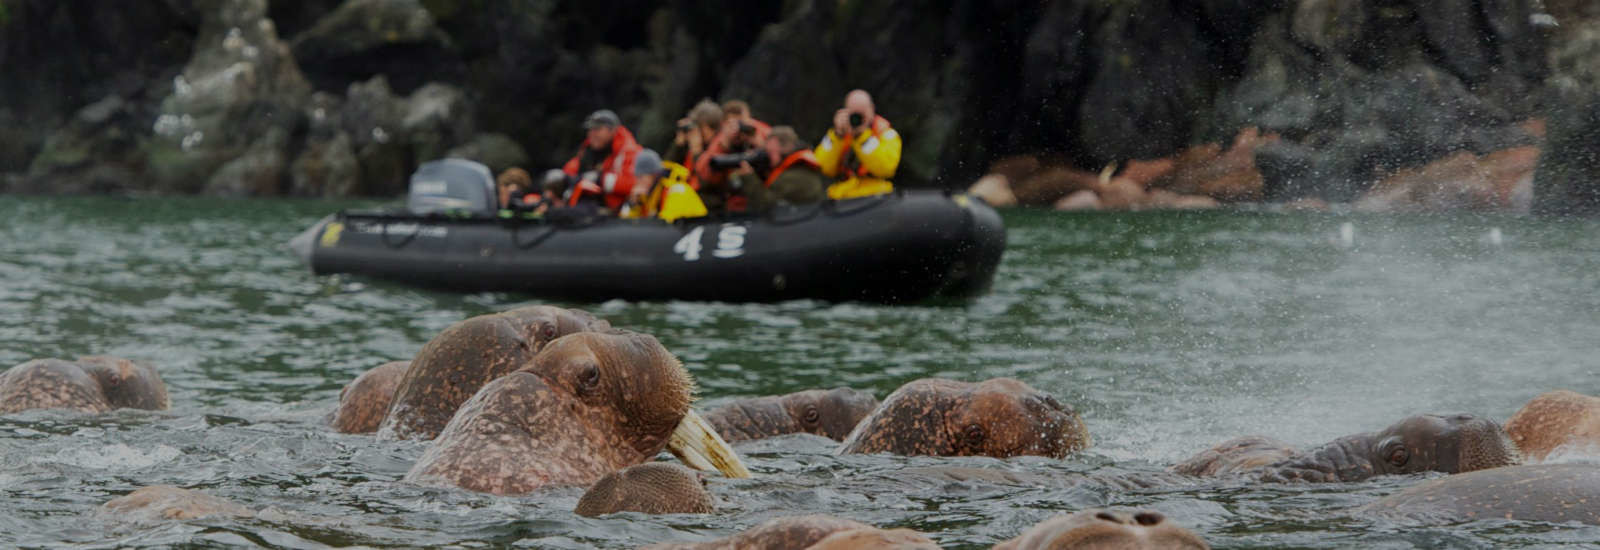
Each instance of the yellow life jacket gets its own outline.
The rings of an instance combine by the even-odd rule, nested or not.
[[[890,180],[897,170],[903,147],[901,137],[884,117],[876,116],[868,129],[860,134],[842,138],[831,129],[814,151],[822,172],[826,175],[835,178],[839,182],[829,186],[827,192],[829,199],[842,199],[868,196],[892,192],[893,186]],[[846,159],[852,159],[856,166],[846,166]]]

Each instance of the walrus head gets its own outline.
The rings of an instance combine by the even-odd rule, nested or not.
[[[411,361],[393,361],[375,367],[365,372],[341,389],[339,406],[329,415],[327,422],[336,431],[343,433],[374,433],[387,415],[400,382],[409,368]]]
[[[842,387],[829,390],[815,389],[783,395],[742,399],[708,412],[705,418],[729,441],[750,440],[795,433],[809,433],[826,437],[838,441],[847,436],[859,422],[876,408],[878,401],[869,393]]]
[[[79,358],[76,362],[86,373],[95,378],[112,408],[129,408],[149,410],[165,410],[170,408],[170,398],[166,386],[154,368],[148,364],[110,356],[88,356]]]
[[[1203,550],[1211,548],[1206,542],[1194,533],[1167,521],[1161,513],[1150,511],[1085,510],[1074,514],[1054,517],[1031,528],[1016,538],[996,546],[993,550],[1037,550],[1060,549],[1089,550],[1137,550],[1141,549],[1182,550]]]
[[[1520,462],[1518,451],[1502,428],[1494,421],[1467,414],[1448,415],[1418,415],[1409,417],[1379,432],[1345,436],[1322,446],[1266,467],[1262,478],[1268,481],[1359,481],[1380,475],[1405,474],[1432,471],[1454,474],[1515,464]]]
[[[705,487],[703,475],[680,465],[664,462],[647,462],[607,474],[589,488],[580,499],[573,512],[579,515],[589,517],[629,511],[651,514],[694,513],[711,513],[714,508],[713,499]]]
[[[667,447],[694,468],[715,467],[731,477],[748,477],[736,454],[690,408],[694,385],[681,363],[651,336],[623,331],[577,333],[556,339],[520,369],[487,384],[463,404],[405,478],[415,482],[449,485],[498,494],[522,494],[547,485],[589,485],[612,471],[645,462]]]
[[[548,306],[527,306],[500,313],[469,318],[447,328],[424,345],[412,362],[394,393],[392,404],[378,431],[381,438],[430,439],[436,436],[460,405],[487,383],[515,370],[530,360],[549,343],[565,335],[586,331],[609,330],[609,324],[584,311]]]
[[[1011,457],[1021,455],[1033,455],[1060,458],[1087,447],[1091,441],[1082,420],[1073,409],[1017,380],[998,378],[975,384],[938,379],[923,379],[906,384],[887,397],[877,409],[857,426],[840,448],[841,453],[889,453],[907,455]]]

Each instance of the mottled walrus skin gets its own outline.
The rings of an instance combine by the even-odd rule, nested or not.
[[[427,343],[415,357],[395,393],[387,416],[380,425],[378,436],[386,438],[411,439],[434,439],[451,418],[458,407],[487,383],[518,369],[550,342],[562,336],[579,332],[609,329],[609,324],[584,311],[547,306],[529,306],[500,313],[469,318],[447,328]]]
[[[647,462],[607,474],[589,488],[577,503],[574,512],[579,515],[589,517],[629,511],[650,514],[701,514],[714,512],[713,499],[705,487],[704,478],[701,473],[677,464],[662,462]]]
[[[1600,465],[1575,463],[1509,466],[1449,476],[1425,482],[1358,509],[1359,514],[1410,520],[1423,523],[1451,523],[1483,519],[1502,519],[1559,523],[1576,522],[1600,526]]]
[[[221,516],[226,517],[250,517],[254,515],[253,511],[228,501],[196,491],[170,486],[161,485],[141,488],[127,495],[109,501],[102,506],[102,511],[122,519],[147,521],[158,520],[182,520]]]
[[[576,333],[556,339],[519,370],[489,382],[459,410],[406,476],[407,481],[500,494],[523,494],[548,485],[590,485],[610,472],[650,460],[665,447],[673,430],[689,411],[693,383],[681,363],[651,336],[623,331]]]
[[[841,454],[889,453],[904,455],[1013,457],[1021,454],[1061,458],[1089,446],[1090,437],[1082,420],[1073,409],[1017,380],[997,377],[977,384],[939,379],[924,379],[911,382],[896,390],[846,438],[840,449]]]
[[[1451,415],[1418,415],[1407,418],[1381,431],[1344,436],[1314,449],[1297,451],[1281,442],[1261,437],[1235,438],[1171,467],[1172,472],[1200,476],[1245,475],[1269,482],[1350,482],[1368,479],[1375,476],[1433,471],[1453,474],[1520,463],[1520,456],[1500,426],[1492,421],[1465,414]]]
[[[80,358],[74,362],[52,359],[33,360],[14,367],[0,374],[0,414],[7,414],[33,409],[64,409],[89,413],[99,413],[121,408],[134,408],[150,410],[165,410],[171,405],[165,384],[152,366],[115,357],[91,356]]]
[[[341,390],[339,407],[329,416],[328,423],[336,431],[343,433],[375,433],[389,410],[394,396],[409,366],[411,361],[393,361],[373,368],[361,374]]]
[[[1211,548],[1202,538],[1192,532],[1169,521],[1160,513],[1151,511],[1084,510],[1073,514],[1057,516],[1036,525],[1015,538],[995,546],[993,550],[1205,550]]]
[[[809,433],[840,441],[848,435],[858,423],[877,407],[878,401],[869,393],[842,387],[829,390],[814,389],[783,395],[744,399],[730,403],[705,413],[705,417],[728,442],[758,439],[796,433]]]
[[[660,544],[644,547],[648,550],[805,550],[885,549],[924,550],[940,548],[930,540],[914,531],[904,529],[884,530],[850,520],[823,515],[811,515],[773,519],[727,538],[699,543]]]
[[[1593,453],[1600,450],[1600,398],[1565,390],[1558,390],[1539,395],[1519,409],[1505,424],[1506,431],[1528,461],[1543,461],[1554,451],[1564,447],[1581,452]]]

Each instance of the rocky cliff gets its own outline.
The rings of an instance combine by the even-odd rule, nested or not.
[[[129,0],[110,10],[94,4],[45,0],[0,0],[0,174],[12,192],[129,192],[323,196],[392,195],[416,162],[450,154],[482,159],[497,168],[518,163],[551,167],[572,154],[582,116],[599,107],[614,108],[647,145],[664,147],[673,123],[699,97],[747,99],[758,117],[818,136],[847,89],[865,87],[907,138],[903,183],[963,187],[1002,157],[1028,153],[1055,165],[1083,169],[1173,155],[1201,142],[1227,142],[1247,130],[1275,137],[1252,148],[1266,199],[1352,200],[1387,174],[1461,153],[1481,155],[1538,142],[1523,121],[1550,117],[1549,149],[1540,173],[1541,202],[1560,212],[1593,199],[1596,163],[1583,140],[1595,117],[1596,9],[1583,0],[1354,0],[932,0],[743,2],[717,6],[684,0],[368,0],[277,2],[262,0]]]

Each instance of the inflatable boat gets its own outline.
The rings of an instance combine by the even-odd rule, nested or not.
[[[778,208],[764,215],[709,217],[679,220],[508,216],[497,208],[495,189],[486,169],[469,161],[453,160],[428,162],[413,176],[407,209],[391,211],[344,211],[328,216],[292,240],[289,246],[318,274],[347,273],[427,287],[465,291],[515,291],[552,299],[591,300],[682,300],[758,302],[808,298],[835,301],[908,302],[937,297],[967,297],[983,293],[991,283],[1005,246],[1005,230],[999,215],[982,201],[963,194],[934,191],[902,191],[873,197]]]

